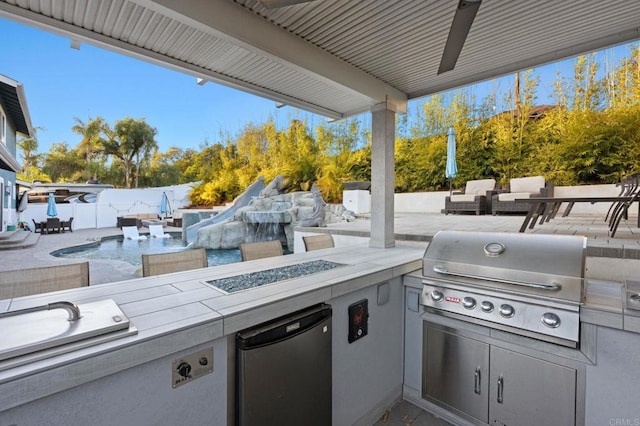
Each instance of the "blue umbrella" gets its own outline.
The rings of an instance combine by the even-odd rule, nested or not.
[[[449,179],[450,185],[450,196],[452,192],[451,179],[457,175],[456,152],[456,144],[455,133],[453,127],[450,127],[448,132],[447,155],[445,177]]]
[[[47,216],[53,217],[57,216],[57,210],[55,202],[55,198],[53,193],[49,193],[47,211]]]
[[[161,215],[164,214],[166,219],[166,213],[170,212],[170,204],[167,196],[165,192],[163,192],[160,207],[160,211]]]

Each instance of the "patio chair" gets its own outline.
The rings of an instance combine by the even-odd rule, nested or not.
[[[87,286],[89,285],[89,262],[78,263],[25,269],[5,271],[0,271],[0,299],[6,299],[50,292]]]
[[[239,247],[241,253],[242,261],[246,261],[284,255],[283,254],[282,246],[279,240],[249,243],[241,243]]]
[[[32,220],[34,224],[34,233],[42,233],[45,227],[45,223],[43,222],[36,222],[33,218]]]
[[[200,248],[168,253],[148,254],[142,254],[143,277],[152,276],[182,271],[204,268],[208,267],[208,262],[205,248]]]
[[[61,229],[63,233],[67,228],[70,232],[73,232],[72,227],[73,217],[70,217],[68,221],[61,221]]]
[[[137,226],[123,226],[122,229],[124,238],[126,239],[135,240],[144,240],[148,237],[139,235],[138,229]]]
[[[446,214],[460,212],[472,212],[477,215],[484,214],[488,211],[491,211],[491,207],[487,205],[491,203],[492,196],[495,194],[495,187],[496,183],[495,179],[483,179],[481,180],[475,180],[467,181],[464,192],[456,192],[445,198],[445,207],[443,211]]]
[[[509,189],[504,191],[498,190],[496,195],[493,195],[491,205],[493,215],[500,213],[528,213],[532,203],[525,201],[514,201],[518,199],[541,198],[553,197],[554,187],[553,182],[545,182],[544,176],[534,176],[532,177],[514,178],[510,180]]]
[[[334,247],[334,242],[333,238],[331,234],[322,234],[318,235],[304,236],[302,237],[305,247],[305,251],[310,251]]]
[[[170,238],[171,236],[170,234],[164,233],[164,229],[163,229],[162,225],[149,225],[148,228],[149,228],[150,236],[153,238]]]
[[[48,218],[46,222],[44,231],[47,234],[55,232],[57,233],[61,232],[61,223],[59,218]]]

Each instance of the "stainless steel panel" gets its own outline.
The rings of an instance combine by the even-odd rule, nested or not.
[[[78,305],[82,317],[76,321],[68,321],[68,311],[60,309],[29,313],[0,319],[0,327],[4,336],[0,340],[0,361],[72,343],[83,341],[89,342],[95,337],[129,329],[131,323],[112,298],[111,299]],[[98,343],[104,341],[99,339]]]
[[[466,284],[477,287],[488,287],[520,294],[530,294],[542,297],[564,300],[580,303],[583,299],[583,280],[586,249],[586,237],[531,234],[448,231],[440,231],[435,235],[424,253],[423,262],[423,276],[433,279]]]
[[[489,377],[489,345],[478,341],[460,336],[455,336],[438,329],[426,326],[425,353],[425,369],[423,387],[423,398],[432,399],[463,412],[474,418],[486,423],[488,419]]]
[[[490,424],[528,426],[551,425],[562,425],[566,426],[575,425],[576,399],[576,370],[492,346],[491,351],[490,369],[491,373],[490,384]]]
[[[208,348],[186,355],[183,357],[173,360],[172,365],[172,387],[176,388],[192,381],[212,372],[214,367],[213,352],[213,347],[208,347]]]
[[[626,301],[625,305],[626,309],[636,310],[640,310],[640,282],[636,281],[626,281],[626,294],[625,301]]]
[[[435,285],[425,285],[422,292],[421,301],[423,305],[436,309],[511,327],[526,330],[531,332],[577,342],[579,338],[579,311],[578,306],[569,305],[562,307],[558,304],[551,306],[541,301],[509,298],[496,292],[469,291],[465,289],[447,288]],[[543,319],[545,314],[551,313],[557,316],[560,323],[555,327],[546,325]],[[500,309],[503,305],[513,307],[513,315],[509,317],[503,316]],[[475,303],[474,308],[468,309],[464,304],[465,299],[474,299]],[[483,302],[490,302],[493,306],[492,310],[485,310],[481,309]],[[440,297],[436,300],[431,296],[435,291]]]
[[[562,276],[575,277],[583,277],[583,267],[584,250],[586,246],[586,238],[573,236],[512,233],[455,231],[440,231],[434,235],[425,253],[425,260],[446,262],[451,261],[464,264],[471,264],[479,267],[486,266],[517,271],[526,271],[539,272]],[[498,250],[499,244],[503,247]]]

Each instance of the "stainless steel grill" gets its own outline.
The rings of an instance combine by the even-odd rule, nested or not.
[[[586,249],[586,237],[529,234],[441,231],[434,236],[423,257],[423,281],[422,304],[429,311],[543,340],[576,348],[579,339],[579,309],[584,297],[584,268]]]

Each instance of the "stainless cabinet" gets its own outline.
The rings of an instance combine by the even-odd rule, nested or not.
[[[492,345],[490,367],[491,376],[490,387],[490,423],[496,425],[519,425],[523,426],[552,425],[574,425],[576,408],[576,370],[499,348]]]
[[[576,370],[498,347],[475,339],[458,335],[452,328],[448,331],[425,325],[424,355],[423,397],[474,423],[497,425],[575,425],[576,399]]]
[[[489,401],[489,345],[481,342],[447,333],[436,329],[429,329],[426,338],[427,351],[423,389],[424,396],[428,399],[433,399],[473,417],[486,423],[488,419]]]

